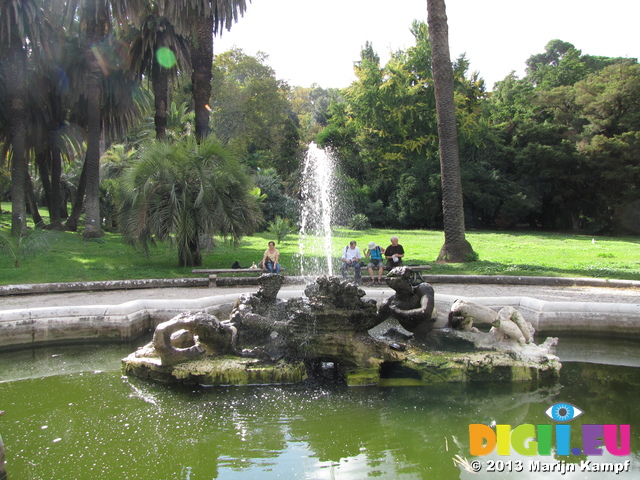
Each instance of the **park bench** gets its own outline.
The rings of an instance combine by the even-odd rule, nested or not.
[[[191,273],[198,274],[207,274],[209,279],[209,287],[218,286],[218,274],[236,275],[239,274],[249,274],[257,276],[267,272],[267,270],[259,268],[240,268],[236,269],[226,268],[221,269],[193,269]],[[432,269],[430,265],[404,265],[414,273],[412,283],[416,285],[425,281],[422,276],[422,272]]]
[[[209,287],[217,286],[218,274],[245,274],[260,275],[267,272],[266,270],[259,268],[241,268],[235,269],[228,268],[224,269],[193,269],[191,273],[198,274],[207,274],[209,279]]]
[[[422,272],[430,270],[432,267],[429,265],[407,265],[403,265],[413,273],[412,282],[413,285],[417,285],[426,281],[424,279],[422,276]],[[367,270],[366,266],[362,266],[361,270],[363,277],[363,279],[366,274]],[[385,275],[388,271],[385,267]],[[377,269],[373,272],[376,273]],[[363,265],[367,264],[363,262]],[[348,273],[351,270],[347,270]],[[349,275],[347,272],[347,278]]]
[[[422,272],[432,269],[430,265],[406,265],[404,266],[413,272],[412,284],[415,285],[425,282],[422,276]]]

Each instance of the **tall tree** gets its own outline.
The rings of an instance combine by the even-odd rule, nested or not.
[[[35,0],[4,0],[0,5],[0,55],[4,64],[8,110],[9,135],[12,149],[11,186],[12,210],[12,223],[11,232],[12,236],[22,236],[26,230],[26,198],[27,176],[26,143],[27,137],[26,77],[29,45],[39,45],[43,19],[39,5]]]
[[[157,139],[166,139],[169,79],[176,76],[177,69],[186,70],[189,65],[189,47],[186,38],[177,32],[175,26],[164,14],[164,10],[157,2],[152,2],[147,5],[148,11],[134,37],[129,50],[129,68],[141,79],[144,75],[149,76],[153,89],[155,105],[155,113],[154,120]]]
[[[233,49],[216,56],[213,71],[212,91],[215,99],[212,103],[212,129],[217,138],[230,148],[245,155],[253,155],[257,157],[265,157],[265,164],[255,165],[263,168],[270,164],[269,159],[277,156],[277,147],[283,142],[284,128],[290,108],[290,103],[288,99],[289,87],[285,82],[276,79],[274,69],[264,64],[267,58],[266,54],[259,54],[255,57],[247,55],[240,49]]]
[[[246,0],[182,0],[170,2],[174,9],[171,18],[180,19],[184,22],[191,25],[192,45],[191,51],[192,83],[195,114],[195,135],[199,141],[210,134],[209,125],[212,69],[213,61],[213,36],[224,28],[228,30],[246,10]]]
[[[458,146],[454,92],[453,72],[450,58],[445,0],[427,0],[429,34],[432,48],[432,65],[437,114],[443,197],[443,217],[445,242],[438,256],[438,261],[451,262],[466,262],[473,254],[473,249],[465,237],[464,209]]]
[[[103,77],[109,66],[106,60],[110,53],[106,48],[108,35],[112,30],[111,13],[124,24],[135,18],[136,14],[142,11],[140,0],[70,0],[67,5],[68,18],[73,19],[80,18],[81,34],[84,40],[84,51],[87,63],[86,82],[86,108],[87,142],[84,171],[86,180],[85,203],[85,222],[84,239],[99,238],[102,234],[99,202],[100,188],[100,145],[103,128],[102,121]]]

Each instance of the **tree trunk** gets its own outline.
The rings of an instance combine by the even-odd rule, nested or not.
[[[443,197],[443,213],[445,242],[439,254],[438,261],[451,262],[465,262],[472,258],[473,250],[465,236],[463,200],[459,159],[454,97],[453,76],[448,43],[448,27],[444,0],[427,0],[429,36],[432,49],[432,67],[438,124],[439,144]]]
[[[51,154],[50,146],[46,141],[42,149],[38,150],[35,155],[35,158],[40,180],[44,193],[46,205],[49,211],[50,217],[51,218],[52,203],[51,194],[51,185],[49,167],[48,165]],[[35,191],[34,193],[34,199],[35,197]]]
[[[206,17],[202,16],[197,16],[195,23],[195,45],[192,44],[192,50],[191,54],[193,71],[192,72],[193,95],[195,107],[195,133],[198,141],[209,135],[209,117],[210,109],[209,105],[211,94],[212,65],[213,61],[213,16]]]
[[[52,126],[49,133],[49,137],[51,169],[51,191],[49,208],[50,218],[50,226],[54,229],[60,229],[62,225],[62,206],[63,198],[61,190],[62,164],[62,158],[58,134],[58,130],[62,125],[64,118],[60,103],[54,98],[51,99],[52,111]]]
[[[86,178],[85,217],[85,228],[83,237],[85,240],[102,236],[99,202],[100,160],[102,77],[102,71],[98,58],[92,49],[97,47],[104,38],[107,30],[108,15],[104,3],[100,1],[94,0],[88,3],[86,15],[87,23],[87,39],[86,52],[89,69],[87,80],[87,149],[85,162]]]
[[[25,84],[26,54],[18,38],[12,37],[12,41],[9,47],[8,64],[6,80],[10,141],[12,148],[11,185],[12,216],[11,227],[11,235],[17,237],[25,234],[27,221],[26,214],[26,188],[27,166],[25,154],[26,150],[26,119]]]
[[[152,79],[155,103],[155,118],[156,138],[159,140],[166,140],[167,113],[168,93],[168,70],[155,61],[152,68]]]
[[[29,174],[27,172],[26,181],[26,187],[27,197],[31,210],[32,218],[36,228],[44,228],[45,224],[44,221],[39,213],[38,206],[33,183]]]
[[[201,253],[199,249],[199,242],[197,238],[188,240],[187,245],[180,244],[178,249],[179,261],[179,267],[195,267],[202,266],[202,257]]]
[[[82,169],[82,170],[77,189],[76,196],[72,209],[71,215],[69,217],[66,222],[66,229],[70,231],[77,231],[80,217],[83,209],[86,186],[86,159]]]

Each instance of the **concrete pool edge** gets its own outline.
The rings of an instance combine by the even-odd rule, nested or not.
[[[100,291],[166,288],[168,287],[209,287],[209,278],[194,278],[152,279],[119,280],[78,282],[67,282],[32,284],[0,285],[0,297],[18,295],[28,295],[54,293],[85,292]],[[577,286],[623,288],[640,288],[640,281],[630,280],[577,277],[512,276],[508,275],[433,275],[423,274],[423,279],[427,282],[435,284],[442,283],[490,285],[527,285],[550,286]],[[308,277],[285,276],[285,284],[304,284]]]
[[[79,342],[125,342],[130,341],[152,330],[157,324],[170,319],[182,312],[204,311],[225,319],[238,297],[247,291],[214,295],[193,299],[140,299],[114,305],[59,306],[53,307],[27,308],[0,311],[0,349],[26,348],[54,343]],[[526,320],[532,323],[538,334],[545,336],[569,333],[583,335],[640,338],[640,302],[628,304],[566,301],[554,302],[523,296],[480,297],[440,294],[436,294],[436,307],[442,315],[449,311],[451,304],[459,298],[495,308],[510,306],[518,308]],[[364,288],[368,298],[378,300],[388,297],[393,291]],[[282,290],[278,296],[283,299],[304,296],[304,291],[300,290]]]

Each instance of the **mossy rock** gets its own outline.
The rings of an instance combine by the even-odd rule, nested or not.
[[[414,385],[426,385],[438,383],[461,382],[518,382],[525,381],[542,383],[555,380],[559,377],[561,364],[555,357],[551,357],[545,362],[530,362],[514,358],[506,352],[488,351],[458,353],[438,351],[425,352],[420,350],[411,350],[404,361],[385,365],[381,374],[380,384],[389,385],[404,381]]]
[[[254,358],[235,357],[231,356],[215,357],[208,357],[172,365],[162,365],[158,358],[137,358],[131,355],[123,360],[123,373],[162,382],[207,385],[256,385],[289,384],[301,382],[307,378],[307,371],[303,362],[289,362],[266,363]]]

